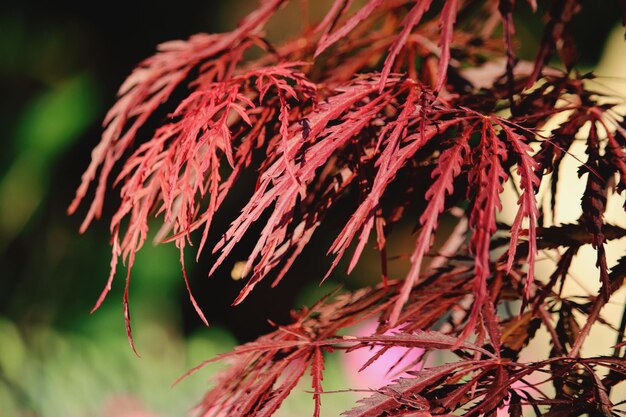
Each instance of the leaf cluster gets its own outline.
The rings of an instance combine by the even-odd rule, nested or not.
[[[134,256],[146,242],[152,216],[163,223],[156,240],[176,242],[188,290],[183,253],[198,234],[198,257],[208,243],[216,257],[211,273],[228,258],[235,246],[259,224],[256,242],[240,274],[247,279],[234,303],[241,303],[260,281],[271,276],[277,286],[334,207],[347,201],[355,208],[346,215],[328,251],[331,257],[327,277],[345,257],[349,274],[369,244],[381,254],[381,285],[332,297],[294,314],[292,323],[216,359],[233,361],[199,405],[200,415],[270,416],[310,368],[316,415],[320,415],[324,356],[332,351],[383,347],[365,366],[393,346],[450,351],[455,360],[418,371],[413,370],[359,402],[346,416],[493,415],[506,404],[512,417],[532,409],[538,415],[619,415],[621,402],[611,401],[610,390],[626,378],[623,346],[625,320],[617,333],[613,356],[583,357],[580,351],[595,323],[608,325],[600,312],[624,284],[626,257],[609,266],[604,249],[608,241],[626,236],[625,230],[604,220],[608,197],[626,192],[626,121],[617,109],[618,99],[592,89],[593,74],[578,74],[570,23],[583,7],[579,0],[553,0],[548,8],[531,0],[522,5],[547,18],[535,61],[527,62],[517,59],[514,12],[522,6],[513,0],[371,0],[356,8],[350,0],[335,0],[324,19],[285,44],[273,45],[263,38],[263,27],[288,0],[264,0],[232,33],[201,35],[160,45],[158,53],[139,64],[120,89],[118,100],[106,116],[103,135],[68,212],[75,212],[94,181],[97,188],[81,230],[99,217],[112,175],[121,200],[111,222],[112,254],[110,278],[95,308],[99,306],[111,287],[120,257],[128,266],[124,303],[127,332],[132,346],[128,292]],[[585,142],[587,159],[579,161],[579,180],[586,184],[577,223],[547,225],[546,213],[555,213],[560,166],[576,140]],[[595,249],[600,291],[584,300],[562,295],[575,256],[585,244]],[[216,238],[211,222],[245,170],[256,176],[256,188],[226,231]],[[389,277],[387,244],[399,222],[414,224],[417,231],[406,277]],[[544,360],[523,363],[519,356],[541,327],[552,336]],[[180,88],[187,94],[157,130],[146,136],[143,128]],[[509,226],[499,222],[503,191],[513,183],[518,193],[516,216]],[[370,337],[342,336],[345,329],[374,316],[380,325]],[[536,272],[535,263],[542,253],[557,256],[553,271],[544,277]],[[443,213],[454,213],[455,226],[448,236],[437,234]],[[543,183],[551,188],[552,200],[544,205],[537,195]],[[189,289],[189,299],[203,321],[207,321]],[[565,69],[548,66],[557,54]],[[432,246],[436,234],[446,242],[439,249]],[[510,306],[522,306],[519,314],[503,313]],[[261,50],[259,58],[247,58],[254,49]],[[546,128],[559,119],[557,128]]]

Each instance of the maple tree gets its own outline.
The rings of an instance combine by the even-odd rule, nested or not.
[[[349,274],[369,244],[380,252],[381,284],[353,292],[335,294],[293,314],[293,322],[212,361],[228,358],[233,361],[199,405],[199,415],[264,416],[273,414],[305,373],[310,370],[316,417],[321,411],[324,356],[330,351],[381,348],[364,367],[394,345],[419,349],[422,358],[430,350],[449,350],[456,360],[407,372],[389,386],[373,391],[344,415],[369,416],[493,415],[506,404],[511,417],[529,413],[556,416],[624,414],[624,401],[611,401],[611,389],[626,379],[626,359],[623,352],[626,318],[615,332],[613,355],[587,357],[580,352],[594,323],[607,324],[600,312],[624,284],[626,257],[609,266],[604,244],[626,235],[626,230],[603,221],[609,195],[626,191],[626,120],[615,108],[620,99],[592,89],[593,74],[575,71],[576,49],[569,23],[582,8],[579,0],[553,0],[547,10],[528,0],[523,5],[546,16],[543,36],[533,63],[516,57],[515,0],[370,0],[357,7],[349,0],[335,0],[323,20],[290,41],[274,46],[263,37],[263,27],[288,0],[264,0],[232,33],[202,34],[160,45],[158,52],[138,65],[119,90],[119,99],[106,116],[103,135],[68,212],[74,213],[95,181],[97,190],[80,231],[101,216],[106,189],[113,174],[122,200],[111,222],[112,256],[109,280],[94,309],[100,305],[112,285],[120,257],[127,263],[124,309],[128,338],[134,350],[129,313],[129,282],[135,255],[145,243],[152,216],[162,220],[157,240],[177,245],[190,300],[202,320],[207,321],[190,291],[183,252],[197,238],[199,255],[210,241],[216,256],[211,275],[255,224],[262,226],[241,275],[247,279],[234,303],[241,303],[259,282],[270,275],[278,285],[326,217],[340,201],[355,202],[330,248],[330,274],[345,257]],[[586,184],[581,203],[582,215],[577,223],[546,225],[546,213],[554,213],[560,166],[575,140],[585,140],[587,160],[579,160],[579,180]],[[585,299],[563,295],[574,256],[587,244],[595,249],[601,290]],[[407,275],[389,278],[386,243],[398,222],[412,221],[417,230]],[[245,170],[257,177],[254,193],[225,232],[216,237],[211,222]],[[522,362],[519,356],[542,327],[552,338],[542,361]],[[512,185],[518,190],[517,213],[510,226],[498,221],[503,189]],[[181,89],[187,93],[174,110],[146,139],[143,127]],[[455,226],[436,251],[433,242],[443,213],[454,213]],[[341,331],[373,317],[380,323],[374,334],[346,337]],[[552,272],[544,277],[534,271],[539,254],[550,252],[558,259]],[[536,196],[543,182],[552,190],[552,200],[544,205]],[[553,58],[561,59],[561,69],[549,65]],[[509,305],[521,306],[516,312],[505,312]],[[545,128],[557,118],[558,127]]]

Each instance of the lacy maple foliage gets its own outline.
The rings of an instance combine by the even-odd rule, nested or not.
[[[217,257],[211,275],[257,222],[261,227],[241,275],[247,279],[234,303],[241,303],[259,282],[270,275],[276,285],[288,272],[332,208],[340,202],[361,196],[328,250],[331,257],[329,273],[346,257],[350,273],[369,244],[381,253],[382,283],[374,288],[332,296],[293,314],[293,322],[212,361],[228,358],[232,363],[199,405],[200,416],[270,416],[310,368],[316,417],[321,413],[324,355],[334,350],[382,347],[365,366],[377,360],[385,350],[395,346],[450,351],[457,360],[408,372],[388,386],[375,391],[344,414],[348,417],[462,415],[493,415],[506,404],[509,416],[532,414],[556,416],[624,414],[624,401],[610,398],[612,388],[626,379],[623,336],[626,320],[617,329],[613,356],[585,357],[580,351],[594,323],[605,323],[600,312],[624,284],[626,257],[609,266],[604,244],[626,235],[626,230],[603,221],[609,194],[626,192],[626,120],[615,109],[619,99],[591,89],[594,75],[575,71],[576,51],[569,23],[582,8],[580,0],[552,0],[549,5],[511,0],[370,0],[354,6],[351,0],[335,0],[322,21],[305,29],[298,38],[275,46],[263,38],[263,27],[288,0],[262,0],[257,10],[249,14],[232,33],[201,35],[160,45],[157,53],[140,64],[121,87],[118,100],[104,120],[104,133],[68,212],[75,212],[94,181],[97,190],[80,231],[100,216],[112,174],[122,200],[111,222],[112,250],[111,273],[96,309],[110,290],[120,257],[128,267],[124,300],[126,328],[132,346],[128,291],[135,255],[146,241],[152,216],[162,219],[157,241],[173,241],[179,249],[184,279],[189,290],[183,255],[188,244],[198,238],[198,256],[209,243]],[[587,184],[581,202],[582,214],[577,223],[545,226],[545,212],[554,213],[560,165],[576,139],[585,141],[587,159],[579,161],[579,180]],[[564,296],[562,290],[577,252],[586,244],[595,248],[601,290],[586,299]],[[386,242],[399,221],[412,221],[417,228],[409,272],[403,277],[388,277]],[[517,59],[514,12],[522,6],[545,16],[545,30],[533,63]],[[257,176],[256,188],[227,231],[216,237],[211,222],[245,170]],[[542,327],[552,338],[543,360],[523,363],[519,355]],[[181,88],[187,95],[156,131],[145,137],[143,127]],[[509,226],[498,221],[503,189],[512,185],[518,189],[517,214]],[[443,213],[455,213],[456,226],[435,254],[433,243]],[[343,330],[372,317],[379,319],[378,329],[370,336],[341,336]],[[550,252],[558,259],[552,273],[541,277],[534,271],[538,254]],[[536,196],[543,182],[552,189],[552,200],[544,206]],[[200,317],[207,322],[190,290],[189,297]],[[558,57],[564,70],[547,65]],[[522,307],[515,313],[502,308],[514,304]],[[557,128],[543,128],[560,116]],[[251,49],[262,51],[249,59]]]

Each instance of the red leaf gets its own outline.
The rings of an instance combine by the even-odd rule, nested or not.
[[[437,82],[434,89],[438,93],[443,86],[446,80],[447,70],[450,60],[450,45],[452,41],[454,32],[454,26],[458,9],[458,0],[447,0],[440,15],[439,24],[441,28],[441,32],[439,40],[439,44],[441,52],[439,60],[438,69]]]
[[[548,64],[549,60],[553,53],[557,42],[561,39],[567,25],[576,13],[580,10],[580,6],[578,0],[558,0],[553,3],[550,13],[550,19],[545,28],[539,51],[535,60],[533,71],[528,80],[526,85],[530,87],[538,80],[544,67]]]
[[[316,27],[315,32],[322,32],[322,37],[326,37],[330,31],[334,28],[337,22],[340,18],[345,13],[352,3],[352,0],[338,0],[334,1],[331,7],[320,24]]]
[[[374,223],[375,212],[377,208],[378,202],[383,193],[386,186],[396,173],[390,170],[390,166],[399,152],[400,145],[406,134],[407,127],[415,112],[418,93],[412,83],[408,83],[409,92],[401,112],[396,120],[385,127],[379,138],[379,143],[386,139],[387,144],[379,159],[379,168],[366,200],[361,204],[348,223],[333,243],[329,251],[338,254],[329,272],[333,270],[357,231],[362,228],[357,246],[348,267],[348,274],[354,268],[367,242]],[[390,132],[387,139],[386,132]]]
[[[493,357],[493,354],[482,348],[470,342],[462,341],[456,337],[447,335],[437,331],[428,331],[416,330],[410,333],[399,333],[392,335],[353,336],[346,339],[351,343],[363,343],[381,346],[389,345],[393,346],[414,347],[428,349],[466,349],[481,353]],[[332,343],[336,342],[334,339],[326,343]]]
[[[214,251],[221,249],[221,253],[210,272],[211,275],[223,261],[250,226],[274,202],[274,209],[260,235],[258,240],[249,257],[246,270],[251,266],[253,261],[261,254],[263,261],[256,265],[256,272],[235,301],[238,304],[264,276],[265,264],[282,244],[286,236],[286,227],[294,216],[286,215],[292,211],[301,192],[301,186],[293,182],[291,178],[285,171],[284,163],[278,161],[268,168],[262,176],[261,181],[255,193],[226,233],[223,240],[215,246]],[[381,96],[356,110],[349,110],[355,103],[374,91],[377,86],[372,82],[365,82],[347,88],[329,99],[327,103],[309,116],[311,138],[322,136],[316,143],[306,150],[303,158],[306,162],[298,167],[295,173],[301,184],[305,185],[313,181],[317,169],[328,161],[331,156],[354,136],[369,124],[386,103],[387,94]],[[295,158],[295,152],[302,142],[302,132],[291,139],[287,149],[289,158]],[[345,123],[325,129],[328,122],[341,117]]]
[[[314,391],[313,397],[315,402],[314,417],[320,417],[321,409],[321,394],[323,393],[323,389],[321,383],[323,379],[324,362],[323,358],[323,354],[321,348],[317,347],[313,351],[313,358],[311,364],[312,387]]]
[[[477,366],[467,362],[460,362],[458,363],[451,363],[433,368],[425,369],[416,373],[415,377],[409,378],[400,378],[393,383],[370,396],[357,401],[359,405],[341,414],[347,417],[379,417],[383,415],[387,415],[399,406],[408,402],[412,408],[422,409],[426,411],[430,409],[430,404],[425,398],[419,395],[423,390],[444,380],[454,373],[461,375],[468,374]]]
[[[490,274],[490,238],[497,229],[496,220],[496,212],[502,208],[499,196],[503,190],[503,184],[508,177],[502,166],[502,162],[508,157],[504,145],[497,136],[489,119],[483,119],[482,124],[481,139],[476,151],[476,160],[469,174],[469,180],[474,198],[469,223],[473,233],[470,242],[470,250],[475,256],[474,269],[475,273],[474,284],[474,298],[469,319],[466,325],[463,338],[468,336],[473,331],[487,296],[486,289],[487,278]]]
[[[130,313],[129,304],[129,294],[130,272],[130,268],[127,274],[126,281],[123,298],[124,317],[126,330],[129,343],[134,354],[139,357],[139,355],[135,347],[133,338],[132,333]]]
[[[492,302],[486,302],[484,309],[484,315],[486,327],[489,335],[491,345],[493,346],[495,354],[499,356],[501,349],[502,335],[500,329],[500,325],[498,317],[494,306]]]
[[[384,3],[384,0],[369,0],[367,4],[359,9],[358,12],[345,22],[344,25],[329,35],[324,34],[319,42],[314,56],[316,57],[320,55],[323,51],[349,34],[356,26]]]
[[[434,180],[426,193],[425,197],[428,202],[427,206],[420,218],[422,228],[416,240],[416,245],[411,256],[411,268],[405,279],[401,294],[390,317],[391,327],[397,322],[402,307],[408,299],[410,291],[418,281],[423,259],[431,247],[434,233],[437,228],[439,216],[444,211],[446,194],[452,194],[454,180],[461,170],[461,166],[469,149],[468,142],[471,132],[468,128],[459,138],[454,141],[453,145],[443,151],[439,158],[437,166],[431,176]]]
[[[243,39],[259,30],[271,16],[286,0],[264,0],[261,7],[247,16],[235,31],[221,35],[195,35],[187,41],[172,41],[160,45],[158,53],[142,62],[120,87],[118,94],[120,98],[107,114],[104,123],[106,127],[99,145],[93,150],[91,164],[82,176],[82,181],[68,210],[70,214],[74,213],[84,197],[91,182],[95,179],[98,168],[102,166],[95,198],[81,227],[81,231],[85,230],[93,219],[100,218],[107,180],[112,168],[132,142],[137,132],[162,103],[168,99],[171,93],[185,78],[191,69],[206,59],[228,50],[235,51]],[[235,58],[238,54],[226,55],[226,60]]]
[[[528,219],[528,245],[529,245],[527,262],[528,268],[525,293],[527,300],[530,296],[530,285],[534,278],[534,267],[537,250],[536,235],[537,222],[539,215],[535,194],[539,187],[540,181],[536,173],[538,164],[529,153],[533,150],[526,142],[526,138],[516,132],[504,123],[501,126],[518,159],[518,167],[517,172],[520,177],[520,187],[523,191],[518,201],[519,208],[511,228],[511,239],[508,252],[507,270],[510,271],[514,259],[522,223],[524,219]]]
[[[414,5],[402,21],[403,30],[396,36],[393,43],[390,48],[381,72],[380,91],[382,90],[390,73],[396,58],[404,46],[414,27],[418,25],[424,14],[430,7],[432,0],[416,0]]]

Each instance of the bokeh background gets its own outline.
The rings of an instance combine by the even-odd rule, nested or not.
[[[103,115],[114,102],[116,90],[136,63],[153,53],[158,42],[184,38],[196,33],[230,30],[257,3],[253,0],[152,2],[39,2],[30,0],[0,5],[0,186],[0,417],[95,416],[185,416],[208,388],[211,374],[221,365],[211,366],[171,389],[171,383],[195,364],[272,329],[268,319],[285,324],[290,310],[309,303],[340,285],[350,288],[378,281],[379,271],[375,261],[365,263],[348,279],[340,271],[320,288],[317,284],[329,264],[307,252],[280,286],[273,290],[261,285],[241,307],[229,307],[242,284],[229,278],[231,263],[207,280],[208,257],[188,264],[193,290],[212,327],[205,328],[190,307],[181,276],[177,250],[172,245],[146,246],[140,253],[133,271],[131,298],[135,337],[141,360],[133,355],[127,343],[122,313],[122,283],[119,279],[102,307],[92,315],[88,314],[105,283],[109,268],[108,221],[115,205],[115,192],[110,193],[103,221],[98,222],[83,235],[78,234],[80,215],[69,218],[64,214],[100,134]],[[575,22],[575,35],[580,43],[581,66],[588,69],[604,64],[604,83],[626,92],[623,32],[619,27],[618,1],[594,1]],[[330,357],[326,370],[324,389],[343,388],[348,381],[370,389],[378,376],[356,380],[349,377],[350,362],[341,357]],[[541,35],[539,18],[523,10],[520,16],[520,53],[530,59]],[[280,39],[299,29],[299,4],[284,11],[268,30],[270,39]],[[355,393],[329,394],[323,397],[325,415],[335,415],[354,401]],[[291,402],[282,409],[282,415],[301,415],[311,408],[306,383]],[[324,248],[337,231],[330,224],[311,246]],[[392,250],[398,256],[411,250],[402,239],[411,239],[409,229]],[[330,1],[311,2],[311,17],[316,18]],[[243,242],[233,260],[243,259],[253,242]],[[222,213],[230,213],[248,194],[241,192]],[[222,231],[231,218],[222,215],[214,228]],[[400,274],[405,265],[397,263],[395,271]],[[609,38],[613,47],[605,50]]]

